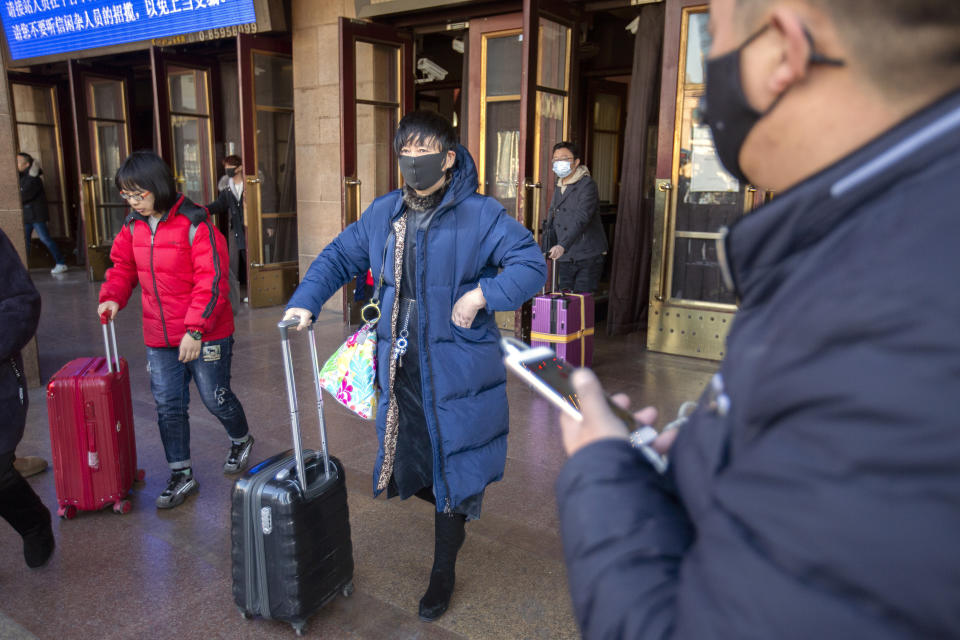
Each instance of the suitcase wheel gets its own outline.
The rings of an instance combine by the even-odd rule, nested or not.
[[[354,586],[352,580],[342,588],[341,593],[345,598],[351,596],[354,591]]]
[[[301,622],[297,623],[290,623],[296,633],[297,636],[303,636],[305,631],[306,622]]]
[[[252,619],[253,615],[253,614],[246,610],[238,607],[239,612],[242,618],[247,620]]]
[[[59,517],[63,519],[70,520],[76,517],[77,513],[77,508],[73,505],[66,505],[59,507],[57,512]]]
[[[132,508],[132,503],[128,500],[125,499],[114,503],[113,508],[114,512],[121,514],[126,514],[130,512]]]
[[[145,470],[143,469],[138,469],[135,474],[135,482],[140,483],[144,482],[145,476]]]

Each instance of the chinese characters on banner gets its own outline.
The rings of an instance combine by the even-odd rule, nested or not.
[[[167,36],[255,22],[256,18],[252,0],[2,0],[0,15],[12,59],[16,60],[152,39]]]

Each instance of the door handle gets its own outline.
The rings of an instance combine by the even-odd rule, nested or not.
[[[82,181],[85,182],[94,182],[98,180],[98,176],[94,175],[84,175],[86,176],[82,176]]]
[[[542,187],[541,182],[534,182],[528,179],[524,183],[524,187],[530,189],[541,189]]]
[[[674,187],[670,181],[665,180],[658,182],[657,187],[658,191],[663,194],[663,216],[663,226],[661,258],[661,266],[656,291],[653,297],[659,302],[664,301],[664,293],[667,271],[670,267],[667,261],[668,250],[667,241],[670,235],[670,213],[672,202],[671,192]]]
[[[265,265],[262,263],[251,262],[250,265],[253,268],[263,268]]]
[[[361,186],[362,181],[356,178],[350,177],[344,177],[344,184],[350,186]]]
[[[245,179],[248,184],[259,184],[263,181],[259,178],[257,177],[253,177],[251,178],[249,177]]]

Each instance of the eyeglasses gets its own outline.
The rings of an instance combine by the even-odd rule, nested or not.
[[[135,193],[129,193],[121,192],[120,197],[126,201],[132,204],[138,204],[150,193],[146,191]]]

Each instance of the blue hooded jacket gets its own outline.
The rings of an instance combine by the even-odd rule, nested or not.
[[[500,337],[493,312],[517,309],[543,287],[546,276],[545,261],[530,231],[508,215],[496,199],[477,194],[477,169],[468,151],[458,144],[451,183],[428,228],[417,232],[417,281],[419,357],[423,380],[423,405],[433,452],[434,486],[438,510],[449,509],[502,477],[506,460],[508,421],[505,371],[498,342]],[[383,461],[392,331],[389,320],[396,293],[393,264],[395,239],[392,224],[405,210],[401,189],[377,198],[357,221],[342,231],[316,258],[286,306],[307,309],[316,317],[324,302],[355,275],[371,269],[376,280],[383,274],[383,289],[379,295],[383,318],[378,325],[378,375],[381,392],[377,418],[379,450],[373,475],[374,491]],[[480,285],[488,306],[478,312],[470,329],[456,326],[450,321],[454,303],[464,294]]]

